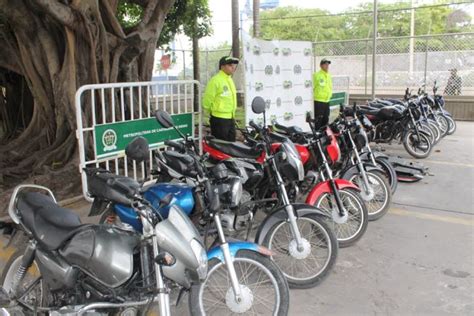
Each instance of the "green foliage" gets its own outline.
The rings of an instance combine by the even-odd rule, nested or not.
[[[137,25],[140,21],[142,17],[143,13],[143,8],[137,4],[133,3],[129,3],[128,1],[124,0],[120,0],[119,3],[117,13],[117,17],[121,25],[125,28],[130,28]]]
[[[215,47],[208,48],[209,51],[203,50],[200,51],[200,70],[201,82],[205,84],[207,83],[207,79],[209,79],[218,72],[218,63],[221,57],[228,55],[230,55],[231,51],[231,44],[225,42]]]
[[[274,10],[262,11],[260,15],[261,19],[261,36],[265,39],[279,39],[290,40],[321,41],[355,39],[371,37],[373,17],[371,13],[365,13],[373,8],[373,3],[366,3],[347,11],[348,15],[324,16],[329,11],[318,9],[302,9],[294,7],[281,7]],[[466,32],[473,31],[472,16],[461,10],[455,10],[452,6],[429,7],[423,8],[422,6],[415,10],[415,35]],[[411,10],[396,11],[407,7],[407,3],[383,3],[379,5],[378,26],[378,37],[406,36],[410,35]],[[395,10],[385,12],[383,10]]]
[[[183,33],[191,38],[195,37],[200,38],[210,35],[212,31],[211,26],[211,13],[208,4],[208,0],[176,0],[174,5],[166,17],[165,23],[158,42],[157,47],[162,47],[172,41],[176,34]],[[141,21],[144,8],[139,5],[126,0],[120,0],[117,13],[119,21],[125,29],[135,26]]]

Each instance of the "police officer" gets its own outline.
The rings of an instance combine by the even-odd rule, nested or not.
[[[229,56],[223,56],[219,62],[219,72],[211,78],[207,85],[203,99],[203,108],[210,113],[210,118],[211,134],[215,137],[224,140],[234,142],[236,137],[235,123],[234,120],[237,103],[236,89],[232,77],[236,70],[239,60]]]
[[[318,128],[327,125],[329,121],[330,109],[329,102],[331,98],[332,94],[332,80],[331,76],[328,71],[331,62],[325,58],[321,60],[320,65],[321,70],[313,74],[313,83],[314,105],[314,117]]]

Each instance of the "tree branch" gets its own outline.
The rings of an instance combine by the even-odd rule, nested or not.
[[[4,27],[0,28],[0,40],[3,41],[2,49],[0,49],[0,67],[4,68],[17,73],[23,76],[23,72],[19,62],[17,53],[12,45],[12,41],[11,37],[7,34],[4,25]]]
[[[124,40],[126,36],[116,16],[116,13],[111,5],[108,1],[100,1],[100,6],[104,10],[100,10],[104,23],[104,25],[108,26],[108,28],[110,28],[111,33]]]
[[[34,0],[37,5],[43,10],[43,12],[51,16],[63,25],[67,26],[72,29],[75,29],[77,24],[76,25],[77,20],[73,10],[69,6],[65,5],[60,2],[56,0]]]

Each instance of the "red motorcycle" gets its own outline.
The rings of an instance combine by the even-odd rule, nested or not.
[[[349,246],[359,240],[366,231],[368,220],[367,209],[359,193],[360,189],[353,183],[343,179],[335,179],[330,166],[340,159],[340,151],[336,138],[329,128],[323,134],[315,130],[313,122],[309,122],[313,133],[307,137],[312,140],[305,145],[293,144],[288,137],[275,133],[267,133],[272,140],[271,153],[278,153],[282,145],[290,142],[297,152],[305,169],[299,177],[281,172],[285,179],[289,198],[293,201],[299,200],[300,196],[306,196],[305,203],[319,208],[327,214],[332,220],[331,225],[341,247]],[[203,141],[203,150],[216,160],[222,160],[234,158],[252,159],[260,163],[264,163],[266,156],[266,152],[260,149],[250,132],[243,131],[249,145],[239,142],[229,142],[207,137]],[[313,174],[316,169],[319,173],[319,177]],[[268,195],[274,194],[270,191]]]

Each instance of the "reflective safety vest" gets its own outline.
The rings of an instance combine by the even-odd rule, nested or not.
[[[237,104],[237,98],[235,86],[231,76],[220,70],[216,75],[211,78],[207,85],[203,99],[203,108],[209,112],[212,116],[220,118],[229,119],[234,118]]]
[[[313,74],[313,93],[315,101],[323,102],[327,102],[331,99],[332,93],[332,80],[331,75],[323,70],[321,70]]]

